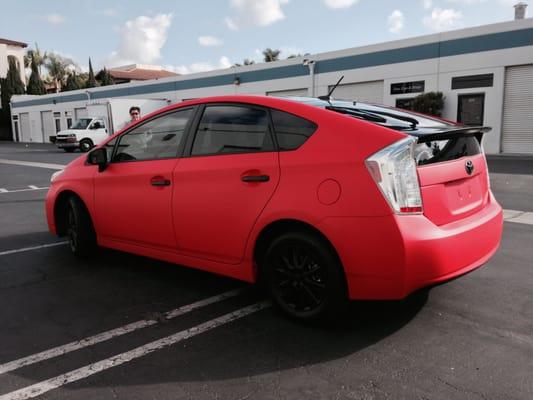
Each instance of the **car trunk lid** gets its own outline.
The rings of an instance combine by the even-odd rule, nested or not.
[[[437,132],[419,132],[417,145],[415,147],[414,156],[416,161],[425,216],[438,226],[453,222],[473,214],[485,207],[489,201],[489,185],[487,165],[481,146],[481,140],[484,133],[488,132],[491,128],[483,127],[454,127],[450,129],[444,129]]]

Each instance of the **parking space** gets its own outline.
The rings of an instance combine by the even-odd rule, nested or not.
[[[486,266],[455,281],[416,294],[401,302],[354,302],[345,320],[331,326],[305,325],[291,321],[270,306],[258,288],[226,278],[128,254],[103,249],[85,262],[73,257],[61,240],[48,235],[42,203],[47,190],[10,191],[22,187],[46,185],[54,169],[0,163],[0,187],[11,190],[0,194],[0,376],[0,400],[40,397],[47,399],[209,399],[220,398],[243,399],[268,398],[293,399],[529,399],[533,397],[533,297],[530,292],[533,285],[533,225],[506,221],[500,250]],[[532,212],[533,185],[528,184],[533,177],[521,168],[512,173],[492,170],[492,187],[506,209]],[[64,154],[46,145],[29,149],[10,144],[0,146],[0,159],[64,165],[80,154]]]

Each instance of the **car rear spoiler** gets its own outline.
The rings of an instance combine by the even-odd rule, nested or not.
[[[417,135],[417,143],[423,143],[438,140],[445,140],[459,137],[464,136],[474,136],[481,142],[482,136],[492,130],[492,127],[482,126],[470,126],[468,127],[464,127],[441,130],[437,131],[438,132],[433,131],[425,133],[421,132]]]

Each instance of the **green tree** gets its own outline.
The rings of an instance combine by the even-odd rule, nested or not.
[[[271,62],[279,60],[279,58],[280,50],[268,48],[262,52],[264,57],[264,61],[267,62]]]
[[[83,88],[83,83],[79,76],[77,75],[75,71],[71,72],[73,73],[68,74],[67,81],[66,79],[66,84],[62,91],[68,91],[75,90]]]
[[[88,78],[86,84],[86,88],[92,88],[97,86],[95,77],[94,72],[92,66],[91,60],[89,57],[89,73]]]
[[[239,64],[239,63],[234,64],[234,66],[238,67],[243,65],[248,66],[246,65],[251,65],[255,64],[255,61],[253,60],[251,60],[247,58],[243,60],[243,64]]]
[[[413,103],[413,111],[421,112],[422,113],[439,117],[442,115],[442,111],[444,107],[444,102],[445,98],[442,92],[428,92],[419,95],[414,98]]]
[[[3,129],[6,133],[3,138],[7,139],[11,137],[11,116],[10,103],[12,95],[20,94],[24,94],[25,90],[24,85],[20,77],[20,73],[17,59],[13,56],[8,56],[8,61],[9,67],[5,78],[0,79],[0,87],[2,109],[0,122],[4,129]]]
[[[98,74],[98,75],[100,78],[100,82],[101,86],[106,86],[115,84],[114,83],[114,81],[111,75],[108,70],[104,67]]]
[[[36,57],[31,57],[31,73],[28,84],[27,89],[27,94],[40,95],[46,94],[46,90],[43,81],[42,81],[38,67],[38,62]]]

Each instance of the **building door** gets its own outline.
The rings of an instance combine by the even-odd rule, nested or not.
[[[502,151],[506,153],[518,153],[533,154],[533,64],[513,67],[507,67],[505,75],[505,81],[503,115],[502,130]]]
[[[19,124],[18,120],[15,120],[14,123],[14,140],[15,142],[19,142],[20,141],[19,136]]]
[[[484,102],[485,94],[465,94],[458,96],[458,104],[457,121],[465,125],[476,126],[482,126],[484,118]]]
[[[51,136],[55,136],[55,131],[54,126],[53,115],[52,111],[41,111],[41,115],[42,137],[44,143],[48,142]]]
[[[29,113],[23,113],[19,114],[21,141],[24,142],[30,142],[32,141],[30,124]]]
[[[356,101],[373,103],[382,104],[383,102],[384,86],[383,81],[371,81],[369,82],[362,82],[350,84],[340,84],[335,90],[332,95],[333,99]],[[327,89],[331,91],[332,86]]]

